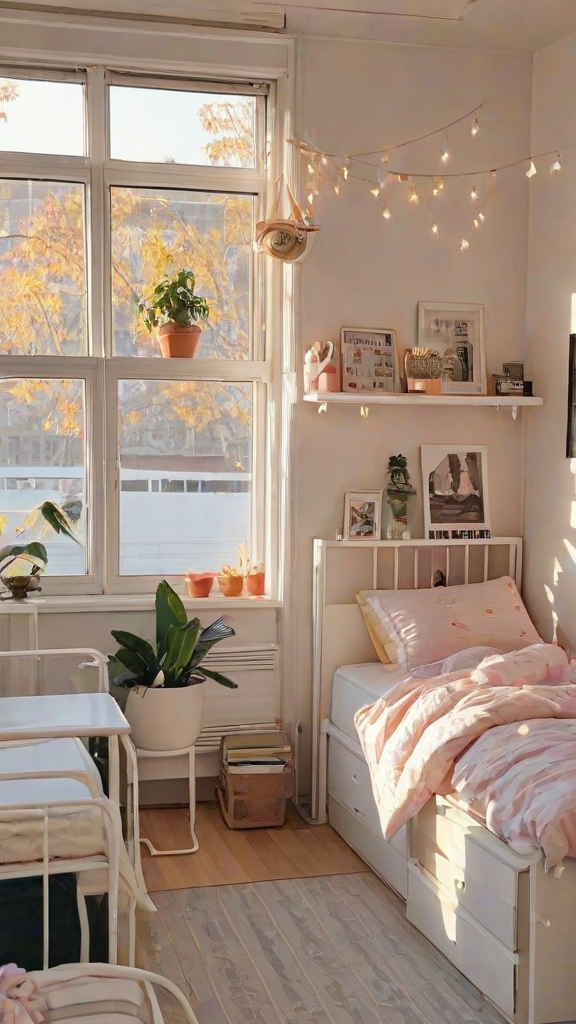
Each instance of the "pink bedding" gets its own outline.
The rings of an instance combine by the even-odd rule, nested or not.
[[[537,644],[518,652],[485,658],[475,670],[458,671],[431,679],[405,681],[377,702],[360,710],[354,721],[368,763],[384,836],[388,839],[420,809],[433,794],[456,792],[478,813],[484,816],[490,829],[517,849],[526,851],[540,845],[546,854],[546,867],[554,866],[566,855],[576,856],[576,686],[569,683],[570,667],[563,651],[554,645]]]

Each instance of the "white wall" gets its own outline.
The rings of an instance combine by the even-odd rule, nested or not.
[[[415,211],[398,185],[390,194],[391,221],[384,222],[366,184],[351,181],[338,196],[322,196],[316,208],[322,229],[307,260],[301,265],[301,335],[303,348],[320,339],[337,339],[341,324],[396,328],[401,349],[416,342],[416,313],[418,300],[458,300],[485,303],[489,372],[500,371],[502,360],[523,355],[528,215],[528,183],[521,170],[502,174],[486,212],[486,227],[474,235],[469,213],[463,221],[457,204],[450,204],[450,191],[471,188],[460,182],[445,189],[446,200],[438,214],[442,237],[432,240],[431,219],[423,204]],[[303,39],[299,45],[299,133],[308,132],[316,145],[331,152],[362,151],[420,135],[461,115],[485,99],[482,132],[473,144],[468,128],[453,136],[454,156],[450,170],[507,163],[529,151],[531,64],[530,56],[365,43]],[[522,426],[503,411],[471,409],[371,409],[368,420],[361,420],[358,408],[329,407],[326,416],[301,401],[299,409],[299,450],[297,514],[298,606],[295,636],[297,648],[298,714],[309,722],[312,538],[333,536],[342,519],[343,498],[346,489],[381,488],[389,455],[404,452],[419,494],[418,535],[422,536],[419,448],[422,443],[480,442],[489,446],[492,525],[494,534],[517,535],[522,527]],[[415,147],[405,166],[428,169],[435,146]],[[459,252],[459,241],[465,230],[471,242],[468,253]]]
[[[558,620],[558,638],[567,642],[573,652],[576,646],[576,621],[574,613],[576,597],[576,512],[574,468],[565,455],[568,358],[572,295],[576,292],[576,192],[574,188],[576,157],[573,140],[576,136],[576,33],[536,53],[534,61],[532,139],[534,151],[548,150],[564,139],[568,147],[562,154],[563,172],[551,179],[547,173],[534,179],[531,194],[527,327],[530,364],[534,371],[535,387],[546,403],[529,425],[527,441],[526,536],[526,565],[525,586],[529,609],[539,630],[547,638],[553,637],[555,616]]]

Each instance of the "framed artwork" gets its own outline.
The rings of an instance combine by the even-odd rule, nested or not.
[[[488,480],[488,455],[486,446],[469,446],[423,445],[421,449],[424,507],[425,537],[429,539],[482,539],[490,536],[490,526]]]
[[[343,327],[341,333],[342,385],[343,391],[392,393],[399,390],[400,377],[398,367],[396,332],[385,328],[365,328]]]
[[[483,395],[487,393],[487,384],[484,327],[484,305],[467,303],[418,302],[418,348],[436,351],[442,359],[441,394],[468,395]]]
[[[569,355],[568,394],[567,429],[566,454],[566,458],[576,458],[576,334],[570,334]]]
[[[380,491],[352,491],[345,494],[343,540],[365,540],[369,541],[380,540],[381,534],[381,514],[382,496]]]

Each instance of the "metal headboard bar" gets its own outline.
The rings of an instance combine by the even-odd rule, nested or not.
[[[325,760],[323,756],[326,740],[322,727],[323,686],[322,655],[324,642],[327,571],[331,553],[344,549],[351,549],[358,552],[372,550],[372,584],[374,589],[378,587],[379,550],[393,551],[392,580],[394,591],[400,587],[400,552],[412,549],[413,589],[420,589],[420,555],[423,550],[443,552],[444,568],[447,586],[453,578],[454,562],[450,555],[458,549],[463,549],[463,575],[465,584],[471,582],[470,551],[481,549],[483,554],[481,571],[472,582],[488,581],[491,548],[508,548],[508,572],[520,590],[522,577],[522,537],[495,537],[478,540],[433,540],[419,539],[403,541],[340,541],[314,540],[313,605],[313,668],[312,691],[312,780],[310,809],[308,814],[298,804],[298,792],[296,796],[296,805],[306,819],[315,822],[325,821]],[[431,555],[430,588],[434,582],[434,563]]]

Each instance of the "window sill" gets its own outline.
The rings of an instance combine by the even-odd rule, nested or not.
[[[146,611],[153,610],[155,605],[155,594],[140,595],[132,594],[115,595],[111,594],[33,597],[19,602],[7,601],[0,604],[0,611],[29,610],[37,609],[39,614],[63,613],[133,611]],[[211,611],[222,612],[226,610],[277,609],[282,608],[282,602],[266,597],[251,597],[225,598],[218,595],[204,599],[196,599],[181,595],[187,611]]]

